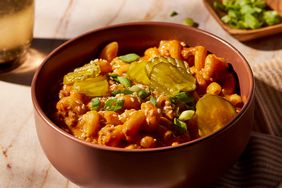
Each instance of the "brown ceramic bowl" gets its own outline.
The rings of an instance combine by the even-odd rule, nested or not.
[[[248,141],[252,127],[254,107],[254,80],[250,67],[242,55],[232,46],[218,37],[204,31],[186,26],[169,23],[149,22],[134,23],[117,25],[95,30],[68,41],[49,54],[35,74],[32,84],[32,96],[35,112],[36,129],[41,146],[52,165],[62,174],[73,182],[82,187],[103,187],[107,188],[114,187],[198,187],[214,180],[232,165],[238,158],[244,149]],[[112,41],[118,41],[121,53],[132,52],[139,52],[153,45],[158,45],[159,41],[165,39],[175,39],[186,42],[189,46],[201,45],[206,46],[209,51],[225,58],[233,67],[239,78],[241,93],[245,103],[240,113],[225,127],[211,135],[172,147],[165,147],[152,149],[132,150],[95,145],[79,140],[61,129],[52,121],[49,115],[50,102],[56,97],[64,74],[81,65],[97,55],[103,46]]]

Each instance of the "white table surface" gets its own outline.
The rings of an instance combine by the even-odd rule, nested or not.
[[[251,66],[275,58],[282,57],[282,34],[246,43],[242,43],[233,38],[224,31],[208,13],[201,0],[102,0],[36,0],[36,12],[34,34],[34,38],[57,39],[68,39],[90,30],[104,26],[120,23],[136,21],[162,21],[180,23],[186,17],[191,17],[200,24],[199,28],[208,31],[217,35],[229,42],[239,50],[249,62]],[[45,47],[49,50],[38,50],[36,43],[31,50],[31,55],[28,62],[10,73],[0,73],[0,188],[36,188],[40,187],[49,188],[65,188],[78,187],[72,183],[61,175],[48,161],[40,147],[36,134],[33,116],[33,109],[30,91],[30,81],[36,67],[42,60],[53,46]],[[45,49],[44,44],[49,45],[49,43],[34,40],[41,44],[41,49]],[[178,15],[174,17],[169,17],[172,11],[178,12]]]

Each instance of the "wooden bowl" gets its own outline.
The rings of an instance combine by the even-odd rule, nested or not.
[[[223,40],[205,31],[179,24],[156,22],[138,22],[111,26],[98,29],[79,36],[63,44],[48,55],[35,74],[32,85],[32,98],[34,106],[36,130],[41,145],[48,159],[57,170],[66,177],[81,187],[129,188],[136,187],[156,188],[187,187],[200,187],[217,178],[237,160],[243,151],[249,139],[254,117],[254,80],[251,69],[244,57],[233,47]],[[166,147],[134,150],[97,145],[78,139],[61,129],[52,119],[49,113],[51,101],[57,96],[63,76],[68,72],[88,61],[92,58],[97,57],[102,47],[111,41],[117,41],[122,52],[138,52],[158,44],[160,40],[168,40],[173,39],[184,41],[188,46],[203,45],[212,53],[224,58],[231,63],[238,76],[241,94],[245,102],[242,109],[233,120],[221,129],[212,134],[174,147],[170,146]]]
[[[247,41],[267,36],[275,34],[282,32],[282,23],[270,26],[262,27],[263,28],[249,30],[237,29],[232,28],[226,24],[221,21],[220,14],[217,10],[214,9],[213,4],[214,0],[203,0],[206,7],[210,13],[224,30],[228,32],[229,34],[235,38],[240,41]],[[278,0],[268,0],[266,1],[268,5],[268,6],[275,10],[282,16],[282,1]]]

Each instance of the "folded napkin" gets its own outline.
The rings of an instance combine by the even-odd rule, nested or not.
[[[250,140],[244,152],[241,156],[239,160],[219,179],[206,188],[271,188],[278,187],[281,182],[282,184],[282,138],[280,137],[254,132],[253,132]]]
[[[282,59],[274,59],[272,61],[256,65],[257,66],[252,67],[255,78],[256,86],[256,91],[257,107],[261,110],[262,114],[260,115],[265,118],[265,123],[260,123],[258,120],[255,125],[256,128],[260,127],[261,128],[266,127],[261,130],[268,131],[264,133],[266,133],[282,137],[282,111],[281,113],[282,107]]]
[[[282,107],[282,59],[276,59],[269,62],[259,64],[252,67],[255,78],[256,90],[255,94],[256,102],[254,130],[251,135],[250,140],[245,150],[239,159],[223,176],[213,183],[207,186],[209,188],[282,188]]]

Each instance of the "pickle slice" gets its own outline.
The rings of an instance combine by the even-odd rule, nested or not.
[[[151,72],[150,73],[149,77],[151,81],[151,86],[158,91],[162,93],[164,93],[171,96],[175,95],[181,91],[188,91],[186,92],[192,91],[196,89],[196,81],[194,77],[186,72],[182,71],[182,69],[175,66],[169,63],[159,63],[155,65],[154,65]]]
[[[221,97],[216,95],[207,94],[202,97],[199,100],[196,105],[196,115],[197,123],[199,128],[199,132],[200,136],[205,136],[210,134],[218,130],[228,123],[231,120],[235,117],[236,113],[235,108],[228,101]]]
[[[186,72],[190,73],[188,69],[186,67],[183,61],[179,59],[177,59],[170,57],[165,57],[159,56],[161,57],[155,57],[148,62],[145,67],[146,69],[147,76],[148,74],[149,76],[153,68],[156,64],[163,63],[169,63],[176,67],[185,74]]]
[[[183,69],[184,71],[186,68],[184,62],[182,60],[170,57],[165,58],[169,61],[168,62],[178,67],[179,68]]]
[[[109,93],[109,85],[106,76],[97,76],[99,77],[92,78],[88,78],[84,80],[75,82],[72,89],[76,92],[86,94],[84,95],[92,97],[103,96],[107,96]]]
[[[139,61],[131,63],[127,72],[127,75],[129,79],[138,83],[145,84],[145,85],[149,85],[150,83],[150,81],[148,77],[146,72],[145,67],[147,63],[146,61]]]
[[[63,80],[63,84],[72,84],[77,81],[81,81],[86,79],[88,78],[95,77],[99,75],[101,71],[99,66],[94,62],[96,61],[89,61],[91,62],[84,65],[81,67],[76,68],[73,72],[70,72],[64,76]]]
[[[156,64],[163,63],[168,63],[166,59],[163,57],[155,57],[149,61],[145,66],[145,68],[147,75],[151,75],[150,74],[153,68]]]

